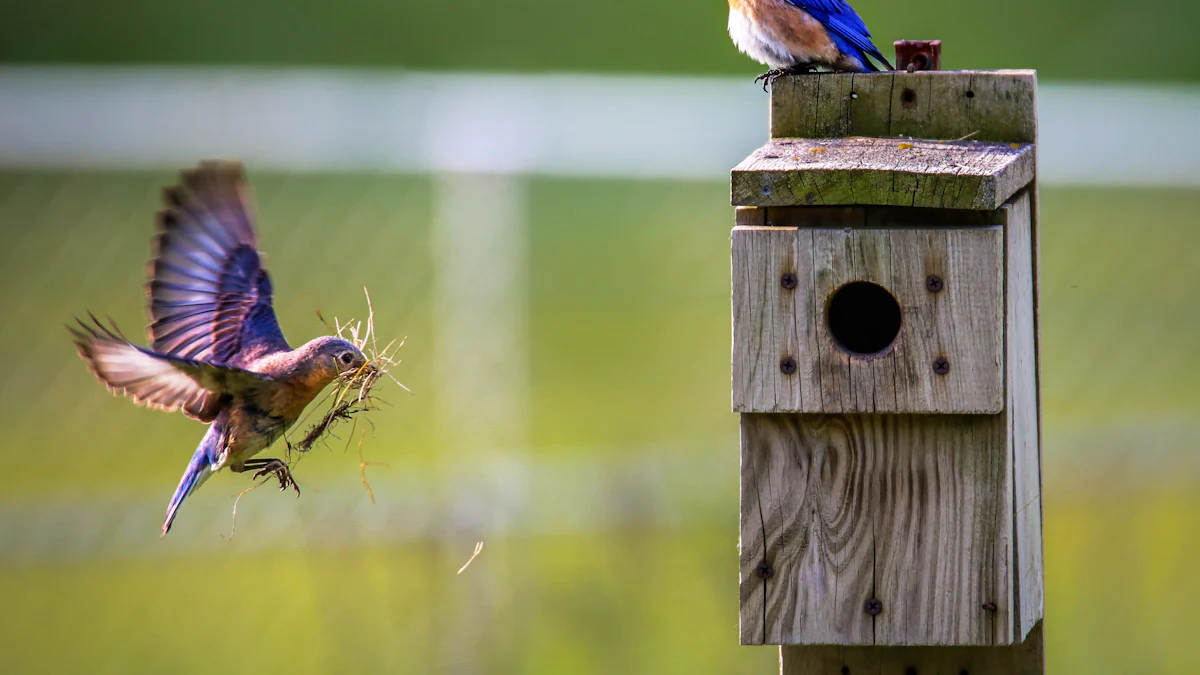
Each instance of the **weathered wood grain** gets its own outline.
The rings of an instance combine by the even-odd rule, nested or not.
[[[1005,207],[1008,264],[1007,287],[1007,361],[1009,435],[1011,440],[1013,469],[1017,596],[1016,630],[1019,639],[1029,632],[1043,617],[1043,563],[1040,446],[1038,428],[1038,387],[1036,367],[1036,354],[1032,215],[1030,193],[1024,192]]]
[[[770,109],[770,137],[824,138],[857,136],[892,137],[951,140],[969,137],[974,140],[1030,143],[1036,141],[1036,73],[1032,71],[921,71],[913,73],[823,73],[782,78],[772,85]]]
[[[999,211],[879,206],[778,206],[774,207],[738,207],[738,214],[747,209],[761,215],[762,222],[736,222],[737,225],[767,225],[774,226],[879,228],[896,227],[967,227],[989,225],[1002,225],[1007,221]]]
[[[1009,611],[1007,590],[996,585],[1008,575],[997,568],[996,546],[1007,546],[1011,530],[1006,482],[1005,418],[997,415],[807,415],[743,414],[742,419],[741,634],[742,644],[1007,644],[1012,631],[996,630],[996,613],[983,609],[984,602],[996,602],[998,611]],[[883,602],[882,612],[873,617],[864,610],[864,602],[874,597]]]
[[[783,646],[780,655],[781,675],[1041,675],[1044,671],[1044,651],[1043,628],[1040,622],[1031,630],[1027,639],[1022,643],[1009,646],[913,647]]]
[[[735,228],[732,235],[733,270],[732,301],[733,312],[732,405],[734,412],[799,412],[822,413],[878,412],[939,413],[998,413],[1004,408],[1003,337],[1003,232],[1000,226],[926,229],[803,228],[775,226]],[[830,335],[825,308],[835,290],[852,281],[869,281],[883,286],[897,299],[903,313],[900,334],[889,349],[874,355],[855,355],[840,347]],[[794,358],[798,369],[791,375],[782,375],[778,365],[785,356]],[[934,294],[925,287],[929,275],[941,276],[945,288]],[[797,288],[785,289],[779,279],[784,272],[796,273]],[[950,372],[937,375],[932,364],[939,357],[949,359]]]
[[[773,140],[750,155],[732,171],[731,198],[734,206],[849,205],[884,205],[954,209],[994,210],[1033,179],[1035,168],[1033,145],[1018,143],[982,143],[970,141],[933,141],[857,137],[851,138],[789,138]]]

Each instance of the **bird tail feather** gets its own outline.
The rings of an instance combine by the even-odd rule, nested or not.
[[[181,479],[168,507],[162,528],[162,536],[166,535],[170,530],[177,513],[186,497],[196,491],[214,472],[213,468],[216,464],[222,435],[219,422],[210,426],[208,431],[198,446]]]

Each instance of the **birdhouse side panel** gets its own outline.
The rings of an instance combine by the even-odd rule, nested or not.
[[[1044,616],[1044,589],[1040,452],[1038,424],[1038,395],[1035,276],[1032,192],[1026,190],[1005,206],[1009,272],[1007,276],[1008,318],[1007,324],[1008,402],[1011,442],[1014,470],[1017,588],[1018,612],[1016,630],[1019,639],[1023,639]]]

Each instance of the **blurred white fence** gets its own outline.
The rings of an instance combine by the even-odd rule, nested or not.
[[[519,173],[718,180],[766,137],[766,95],[747,78],[406,73],[318,70],[132,68],[0,67],[0,165],[24,167],[173,168],[207,157],[237,157],[262,170]],[[1045,83],[1039,89],[1041,124],[1039,155],[1041,179],[1046,184],[1200,186],[1200,87],[1132,84],[1092,85]]]

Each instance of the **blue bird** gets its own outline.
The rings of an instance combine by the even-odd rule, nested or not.
[[[730,11],[728,28],[731,38],[740,51],[773,69],[755,79],[764,81],[764,87],[782,75],[808,73],[822,67],[835,71],[858,72],[879,71],[870,58],[878,60],[892,70],[892,66],[872,42],[870,32],[853,8],[844,0],[729,0]]]
[[[254,458],[296,423],[305,407],[330,383],[344,375],[374,368],[353,343],[333,336],[319,337],[293,350],[285,340],[272,306],[273,289],[257,248],[248,187],[240,163],[204,162],[196,169],[183,172],[180,185],[164,190],[165,209],[158,214],[159,231],[149,272],[149,348],[139,346],[95,319],[71,329],[77,349],[90,370],[110,391],[128,396],[136,403],[167,411],[181,410],[186,416],[210,424],[172,496],[162,527],[163,536],[169,531],[183,501],[221,468],[277,477],[281,491],[290,487],[300,492],[286,463],[276,458]]]

